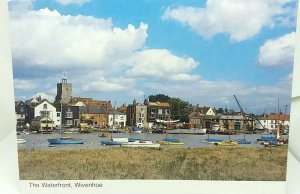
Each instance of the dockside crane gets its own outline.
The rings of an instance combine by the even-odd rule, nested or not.
[[[234,96],[235,100],[237,103],[239,107],[241,113],[245,120],[244,121],[248,122],[251,117],[254,118],[256,119],[254,120],[257,120],[260,125],[261,125],[264,130],[265,130],[265,127],[263,125],[255,115],[256,114],[251,113],[249,117],[247,119],[246,114],[243,109],[239,101],[236,96],[235,94]]]

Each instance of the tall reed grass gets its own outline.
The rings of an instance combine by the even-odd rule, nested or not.
[[[125,148],[101,149],[62,150],[48,151],[19,151],[19,159],[20,179],[27,180],[70,180],[103,179],[154,179],[199,180],[234,180],[257,181],[285,181],[287,154],[287,147],[267,149],[269,148],[230,148],[214,147],[212,148],[178,149]]]

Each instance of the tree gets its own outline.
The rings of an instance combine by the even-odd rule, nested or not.
[[[175,120],[180,119],[180,121],[185,122],[189,122],[189,115],[192,113],[193,109],[192,105],[189,102],[181,100],[180,98],[170,98],[168,101],[171,107],[171,119]]]
[[[168,102],[169,99],[170,101],[170,97],[166,95],[162,94],[158,94],[154,95],[150,95],[149,98],[149,102]]]

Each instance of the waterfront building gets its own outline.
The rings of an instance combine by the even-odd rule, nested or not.
[[[79,107],[77,106],[63,106],[62,109],[62,122],[63,126],[67,127],[68,128],[74,127],[78,127],[80,123],[79,111]]]
[[[16,129],[19,130],[23,130],[25,127],[26,126],[25,121],[26,106],[24,102],[19,100],[17,101],[15,101],[15,106],[16,122]]]
[[[264,129],[270,131],[268,132],[272,132],[276,131],[279,128],[281,131],[281,133],[287,133],[288,129],[289,131],[290,121],[290,116],[285,114],[266,114],[258,118],[259,120],[260,121],[256,120],[254,122],[255,128],[259,130],[263,130]]]
[[[34,107],[32,103],[27,105],[29,106],[28,107],[26,113],[27,113],[26,118],[26,122],[32,124],[33,119],[37,117],[42,117],[43,119],[47,117],[48,120],[51,120],[52,123],[53,121],[53,127],[52,124],[47,127],[49,127],[48,129],[55,127],[59,127],[61,125],[61,121],[60,116],[61,112],[57,112],[57,110],[47,99],[43,99],[35,106]],[[32,102],[32,100],[29,101]],[[50,123],[50,121],[48,122]]]
[[[219,119],[219,117],[215,115],[215,111],[212,108],[204,106],[205,107],[199,107],[199,104],[197,104],[196,108],[195,106],[193,111],[189,116],[189,127],[192,128],[206,128],[210,129],[212,125],[212,124],[216,124]]]
[[[132,105],[128,105],[127,110],[126,108],[127,116],[127,125],[130,126],[136,126],[140,128],[148,128],[147,117],[147,106],[146,104],[138,103],[134,100]]]
[[[54,125],[54,121],[48,116],[38,116],[34,118],[31,122],[31,128],[32,130],[41,132],[52,131],[55,126]]]
[[[171,107],[169,103],[167,102],[148,102],[144,103],[147,104],[147,120],[149,128],[152,128],[153,125],[157,123],[160,123],[160,121],[170,121],[171,117]]]
[[[127,117],[125,113],[120,112],[116,110],[112,111],[109,111],[108,114],[108,123],[109,127],[116,126],[114,127],[122,128],[126,126]]]
[[[102,128],[108,127],[108,111],[101,107],[90,107],[82,106],[77,108],[79,108],[79,118],[80,122],[79,125],[88,127],[95,126]]]

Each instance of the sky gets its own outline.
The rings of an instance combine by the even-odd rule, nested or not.
[[[246,112],[255,114],[277,112],[279,107],[281,112],[289,111],[291,92],[297,8],[296,0],[162,0],[12,0],[8,0],[9,7],[11,30],[15,99],[24,100],[40,95],[53,102],[57,93],[56,85],[65,75],[73,87],[73,97],[89,97],[100,100],[108,100],[117,104],[131,104],[134,99],[142,103],[149,95],[162,94],[181,99],[195,105],[235,109],[239,110],[233,95],[236,95]]]

